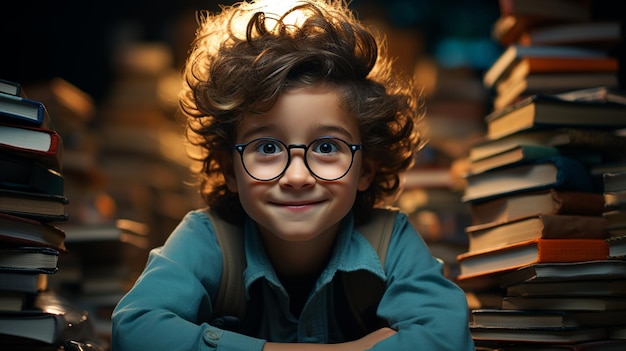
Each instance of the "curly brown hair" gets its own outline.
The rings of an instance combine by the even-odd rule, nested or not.
[[[366,191],[358,192],[353,209],[356,219],[367,218],[367,212],[384,200],[396,194],[401,188],[400,173],[410,167],[422,142],[416,123],[424,114],[421,91],[415,87],[410,77],[393,72],[391,59],[387,56],[385,38],[372,27],[366,25],[357,19],[344,1],[330,0],[314,0],[296,1],[292,7],[279,14],[270,12],[269,7],[286,1],[244,2],[222,8],[221,13],[198,12],[199,26],[183,72],[185,82],[180,98],[180,108],[187,122],[186,137],[199,153],[190,157],[202,164],[198,171],[200,192],[206,204],[226,220],[240,221],[244,213],[237,195],[228,190],[218,158],[220,152],[233,152],[235,133],[239,121],[247,115],[269,111],[284,91],[300,87],[324,84],[337,88],[345,109],[358,120],[364,157],[373,160],[377,166],[373,182]]]

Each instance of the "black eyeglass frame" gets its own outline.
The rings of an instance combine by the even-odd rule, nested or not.
[[[236,144],[234,145],[234,149],[239,153],[243,167],[247,174],[254,179],[260,181],[272,181],[284,175],[291,162],[291,149],[304,149],[304,155],[303,160],[308,171],[315,177],[321,180],[328,181],[336,181],[346,176],[349,172],[353,164],[355,152],[362,149],[362,144],[352,144],[340,138],[328,136],[324,136],[315,139],[308,144],[290,144],[288,145],[279,139],[271,137],[265,137],[257,138],[246,143]],[[306,156],[309,149],[312,145],[320,141],[321,140],[337,140],[347,145],[351,152],[351,160],[349,166],[343,174],[334,178],[325,178],[318,175],[310,168]],[[247,146],[260,140],[265,140],[277,142],[284,146],[287,151],[287,161],[283,171],[274,177],[266,179],[255,177],[248,169],[244,160],[244,151]]]

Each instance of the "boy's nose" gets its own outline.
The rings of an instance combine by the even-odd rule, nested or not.
[[[307,167],[304,158],[304,153],[301,151],[292,150],[291,161],[284,173],[279,181],[279,185],[295,188],[300,188],[313,185],[316,180]]]

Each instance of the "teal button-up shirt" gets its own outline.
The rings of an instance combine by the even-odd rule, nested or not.
[[[248,218],[245,224],[244,238],[247,267],[243,274],[247,294],[253,282],[264,279],[262,302],[264,312],[260,321],[259,334],[253,337],[217,328],[201,321],[211,320],[212,304],[216,297],[222,270],[222,254],[209,219],[202,210],[189,212],[162,247],[152,250],[146,268],[134,286],[118,304],[113,313],[112,347],[114,351],[131,350],[204,350],[249,351],[261,350],[265,341],[315,343],[336,343],[344,340],[334,313],[333,285],[337,272],[365,269],[385,280],[387,287],[376,314],[399,332],[374,346],[372,350],[406,351],[425,350],[475,350],[469,331],[467,302],[463,291],[442,275],[440,263],[432,257],[426,245],[402,212],[396,218],[384,270],[375,251],[363,236],[354,230],[352,215],[343,220],[334,251],[327,266],[318,278],[298,318],[290,313],[288,296],[265,253],[254,223]]]

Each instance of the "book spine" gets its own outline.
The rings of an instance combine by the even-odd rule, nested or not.
[[[529,72],[540,72],[544,73],[559,72],[617,72],[619,68],[618,60],[613,57],[588,58],[546,57],[542,57],[538,58],[534,57],[529,57],[525,59],[528,65]]]
[[[575,237],[600,239],[607,237],[607,223],[606,219],[600,216],[570,215],[541,215],[544,227],[543,232],[543,238],[549,238],[554,234],[558,238]]]
[[[577,262],[599,260],[607,259],[609,252],[609,247],[605,239],[545,239],[538,241],[539,256],[538,261],[542,263],[555,262]]]
[[[555,203],[555,214],[583,215],[592,216],[596,216],[601,215],[604,211],[604,196],[600,193],[595,192],[561,191],[557,191],[551,188],[551,192]]]

